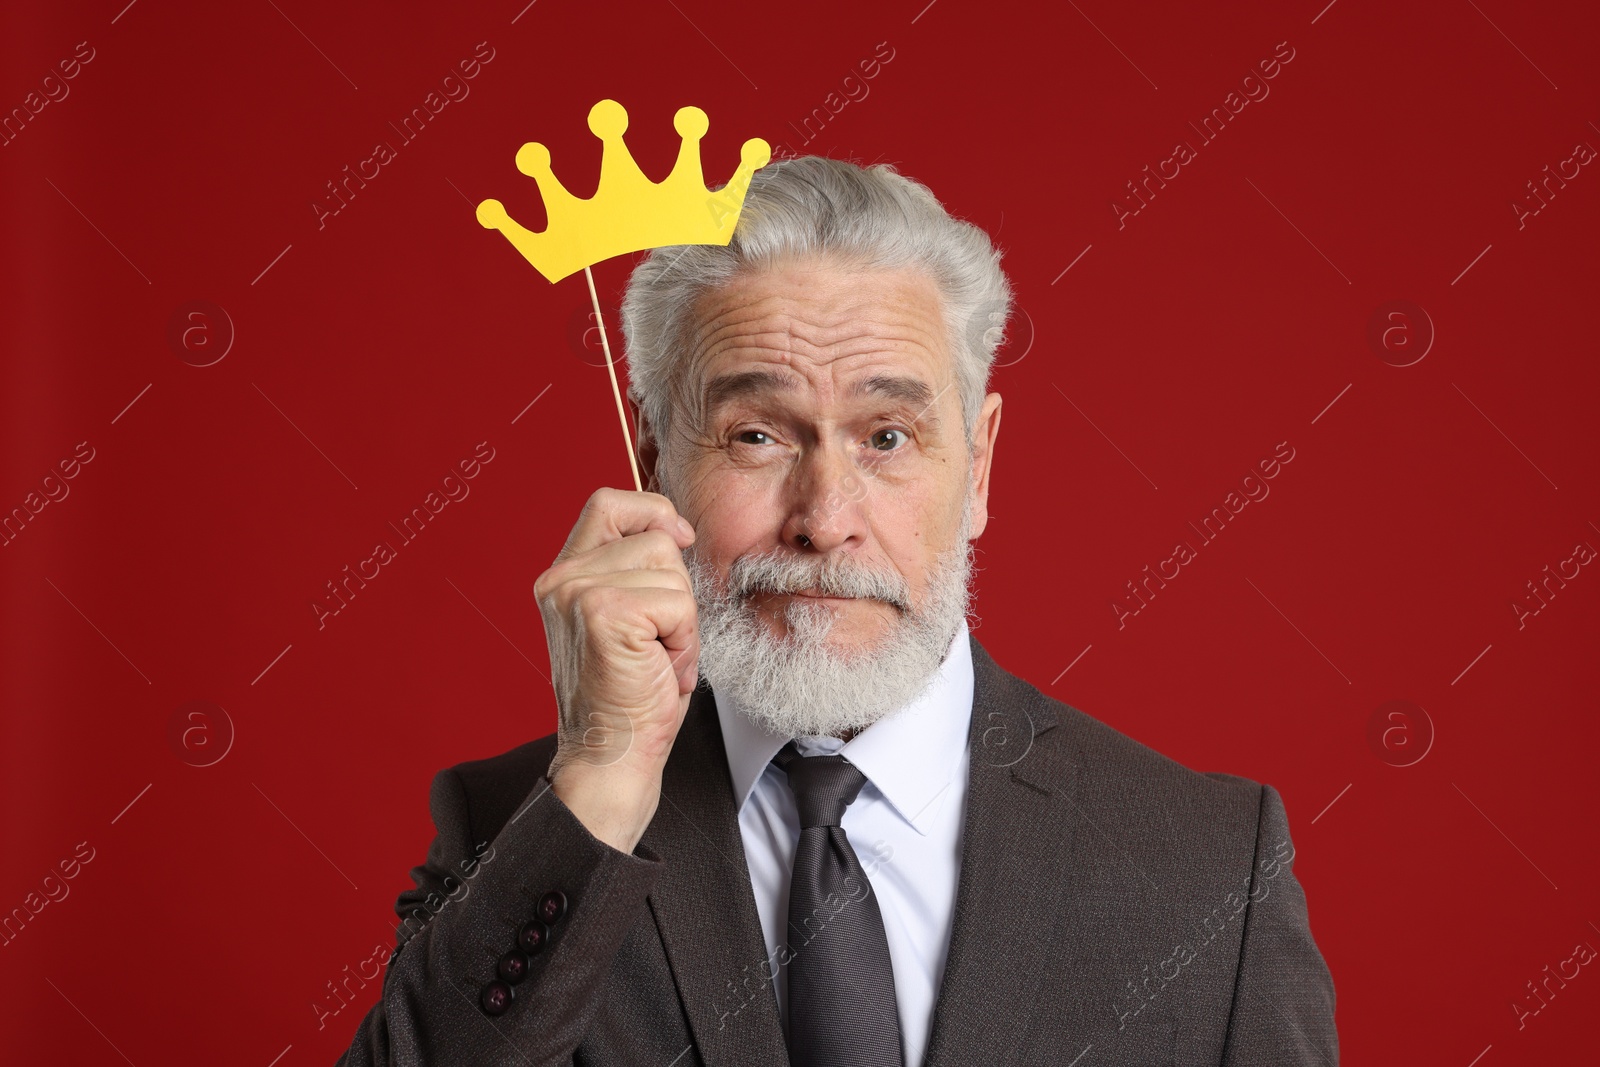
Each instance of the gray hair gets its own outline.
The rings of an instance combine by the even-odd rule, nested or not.
[[[824,254],[855,265],[879,268],[917,267],[927,272],[938,287],[968,438],[980,412],[990,371],[1012,304],[1011,286],[999,265],[1001,254],[981,228],[950,216],[928,188],[884,163],[867,167],[815,155],[774,162],[754,173],[732,239],[727,246],[691,245],[657,248],[641,261],[629,278],[621,308],[631,395],[646,416],[660,446],[665,447],[672,410],[694,411],[700,408],[680,373],[695,326],[692,311],[700,297],[746,271],[758,270],[795,255]]]

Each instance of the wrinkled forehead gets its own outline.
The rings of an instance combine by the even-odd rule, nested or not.
[[[710,416],[719,406],[758,394],[785,395],[796,402],[831,403],[867,396],[931,404],[955,374],[942,301],[934,280],[917,268],[873,268],[804,260],[751,271],[703,294],[695,305],[684,351],[683,400],[701,419]]]

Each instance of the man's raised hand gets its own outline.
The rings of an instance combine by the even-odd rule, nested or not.
[[[653,816],[658,802],[662,770],[696,685],[699,648],[696,605],[681,551],[694,542],[694,532],[666,497],[654,493],[601,489],[591,496],[555,562],[534,583],[546,632],[559,711],[556,753],[547,774],[554,792],[597,838],[624,852],[631,852]]]

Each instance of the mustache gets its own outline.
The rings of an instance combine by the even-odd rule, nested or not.
[[[849,557],[822,558],[798,556],[784,551],[769,551],[738,558],[731,564],[722,597],[728,600],[745,600],[756,595],[781,595],[802,593],[841,598],[877,600],[893,607],[903,614],[912,613],[910,587],[905,577],[890,568],[879,568]]]

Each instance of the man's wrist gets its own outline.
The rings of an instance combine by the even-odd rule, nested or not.
[[[616,765],[596,766],[574,762],[551,768],[549,776],[552,791],[594,837],[618,851],[631,854],[654,815],[660,797],[660,777],[640,774],[637,770]]]

